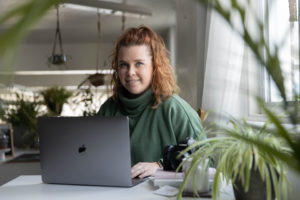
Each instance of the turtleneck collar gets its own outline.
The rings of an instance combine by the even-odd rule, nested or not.
[[[154,102],[154,97],[153,92],[151,88],[149,88],[143,93],[137,97],[133,98],[128,96],[130,95],[128,93],[126,90],[122,90],[119,94],[119,100],[121,105],[121,109],[124,113],[126,115],[130,117],[136,117],[140,115],[145,109],[148,105],[152,106]]]

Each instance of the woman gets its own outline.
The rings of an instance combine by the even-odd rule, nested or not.
[[[137,177],[142,178],[148,176],[154,175],[156,170],[161,166],[159,161],[162,159],[164,146],[177,144],[188,137],[204,139],[206,136],[200,134],[202,128],[200,119],[196,112],[190,107],[188,103],[175,94],[177,87],[171,65],[167,55],[167,50],[161,37],[147,26],[141,26],[137,28],[131,28],[124,32],[116,43],[112,59],[112,68],[114,71],[112,78],[113,86],[113,96],[108,99],[100,108],[99,115],[104,116],[117,116],[124,115],[129,117],[131,149],[131,157],[132,167],[131,171],[132,177]]]

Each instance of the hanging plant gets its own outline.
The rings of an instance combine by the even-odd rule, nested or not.
[[[57,15],[57,24],[56,28],[55,37],[54,41],[52,54],[48,59],[48,64],[51,65],[49,64],[55,65],[59,65],[66,64],[69,59],[70,61],[70,56],[68,56],[65,54],[64,54],[62,42],[62,38],[61,33],[59,21],[59,5],[56,5]],[[56,53],[56,45],[58,39],[59,49],[60,47],[60,53]]]
[[[105,76],[107,75],[100,73],[98,73],[100,65],[100,61],[99,63],[100,58],[99,54],[100,54],[101,34],[101,16],[98,8],[97,12],[97,16],[98,18],[97,23],[98,39],[97,52],[96,69],[96,73],[91,75],[90,75],[81,82],[78,86],[79,89],[83,84],[88,83],[96,87],[103,85],[105,85]]]

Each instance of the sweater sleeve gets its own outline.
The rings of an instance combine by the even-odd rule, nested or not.
[[[199,116],[195,110],[185,101],[178,96],[174,94],[174,101],[169,111],[169,116],[172,120],[171,124],[172,122],[173,129],[177,142],[178,143],[186,139],[187,137],[196,139],[197,140],[202,140],[206,138],[206,136],[203,130],[201,120]]]

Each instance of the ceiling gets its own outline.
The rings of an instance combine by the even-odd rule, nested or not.
[[[60,9],[60,24],[62,35],[63,43],[82,43],[97,42],[97,13],[95,12],[84,11],[61,6]],[[176,22],[175,6],[176,2],[175,0],[124,0],[105,0],[108,2],[121,3],[125,3],[129,5],[140,6],[152,10],[152,16],[140,18],[134,17],[126,17],[125,27],[130,27],[137,26],[141,24],[144,24],[149,26],[161,34],[165,34],[169,27],[175,26]],[[54,35],[56,26],[56,10],[53,8],[33,27],[25,41],[27,43],[52,43],[54,39]],[[101,17],[101,28],[102,42],[112,42],[120,35],[122,23],[121,16],[109,15],[102,14]],[[3,13],[26,0],[0,0],[0,13]]]

